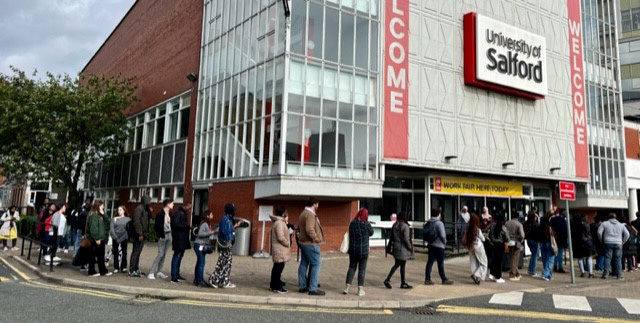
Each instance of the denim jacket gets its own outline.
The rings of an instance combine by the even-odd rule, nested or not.
[[[234,236],[235,232],[234,231],[233,220],[232,216],[228,214],[224,214],[220,221],[219,225],[218,236],[218,240],[223,241],[230,241],[234,240]]]

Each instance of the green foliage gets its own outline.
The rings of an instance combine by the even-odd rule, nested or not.
[[[147,233],[145,237],[145,241],[150,242],[157,242],[158,238],[157,238],[155,230],[154,231],[155,220],[152,218],[149,223],[149,228]]]
[[[86,164],[98,161],[110,161],[122,153],[122,145],[128,133],[126,117],[122,111],[136,100],[134,94],[135,88],[129,79],[90,76],[73,78],[68,75],[61,76],[48,73],[41,81],[35,72],[30,76],[19,70],[14,68],[13,75],[0,74],[0,164],[3,170],[3,175],[16,180],[52,180],[59,183],[70,192],[70,202],[78,202],[78,183],[80,175]]]
[[[22,216],[18,222],[16,222],[17,229],[18,235],[19,237],[23,237],[25,236],[34,239],[36,238],[35,232],[36,218],[35,216]]]

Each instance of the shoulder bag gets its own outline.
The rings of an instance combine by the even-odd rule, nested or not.
[[[551,247],[553,255],[557,255],[558,249],[557,243],[555,237],[555,233],[554,235],[553,230],[550,229],[550,237]]]
[[[339,251],[344,254],[348,253],[349,249],[349,232],[347,231],[344,235],[341,243]]]
[[[393,254],[394,252],[394,234],[395,224],[394,224],[391,229],[391,233],[386,247],[385,248],[386,253],[389,254]]]

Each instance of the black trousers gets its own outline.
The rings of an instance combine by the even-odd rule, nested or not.
[[[364,286],[364,283],[368,259],[368,255],[360,256],[349,254],[349,267],[346,278],[346,284],[350,285],[352,283],[356,268],[358,269],[358,286]]]
[[[495,243],[493,247],[492,257],[491,261],[490,272],[491,275],[498,279],[502,277],[502,267],[504,252],[504,243]]]
[[[114,262],[114,269],[119,270],[128,268],[127,267],[127,246],[128,242],[129,241],[125,240],[120,243],[118,243],[114,241],[112,247],[112,251]],[[119,251],[121,250],[122,252],[122,256],[120,260],[120,256]]]
[[[401,279],[401,283],[404,284],[406,283],[405,277],[406,261],[407,260],[403,260],[395,259],[395,262],[388,275],[386,281],[390,281],[390,280],[394,274],[397,269],[400,268]]]
[[[270,288],[273,290],[279,290],[283,288],[281,277],[281,275],[283,271],[285,266],[285,262],[281,262],[283,263],[274,263],[272,268],[271,275]]]
[[[434,261],[437,262],[439,276],[444,283],[447,279],[445,272],[444,263],[445,252],[444,248],[433,247],[429,246],[428,249],[428,260],[426,264],[425,271],[425,281],[431,281],[431,276],[432,268]]]
[[[95,241],[91,241],[91,250],[92,254],[89,260],[89,264],[88,275],[92,275],[96,274],[95,265],[97,260],[99,273],[102,275],[106,274],[108,271],[105,265],[105,243],[103,240],[99,246]]]
[[[139,271],[139,262],[140,256],[144,246],[144,241],[139,241],[138,239],[134,239],[133,244],[132,252],[130,260],[130,265],[129,272],[132,272]]]
[[[11,239],[12,241],[12,247],[16,247],[17,243],[17,239]],[[6,247],[7,247],[8,244],[8,240],[3,240],[3,246]]]

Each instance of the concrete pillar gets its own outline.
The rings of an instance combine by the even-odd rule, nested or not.
[[[629,195],[628,206],[629,216],[631,220],[635,220],[636,218],[636,213],[638,210],[638,204],[637,189],[630,189],[629,191]]]

